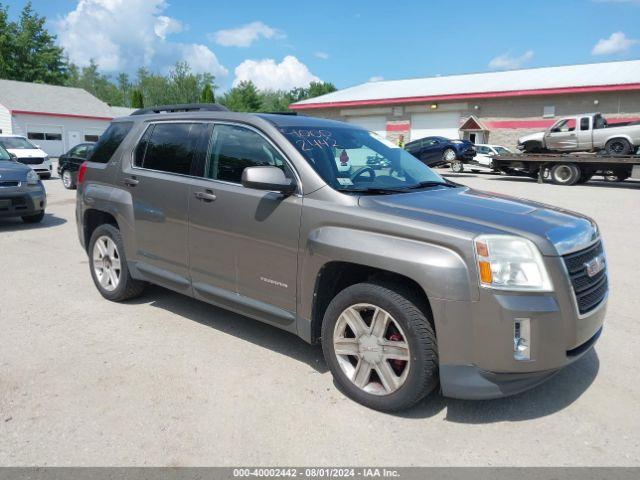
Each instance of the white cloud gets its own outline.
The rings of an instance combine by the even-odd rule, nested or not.
[[[379,82],[384,80],[384,77],[382,76],[371,76],[368,81],[371,82]]]
[[[322,60],[327,60],[331,57],[330,56],[328,53],[320,51],[314,53],[314,56]]]
[[[181,22],[177,20],[170,17],[164,16],[159,16],[154,27],[155,34],[163,40],[165,40],[166,36],[173,33],[177,33],[183,30],[183,26]]]
[[[167,6],[166,0],[79,0],[76,8],[57,22],[58,39],[72,62],[83,67],[93,58],[102,70],[109,72],[123,71],[132,72],[143,66],[156,70],[165,70],[177,61],[185,60],[190,62],[194,71],[211,73],[217,76],[225,76],[228,72],[209,48],[203,45],[167,41],[168,36],[183,30],[183,24],[177,19],[162,15]]]
[[[276,63],[274,59],[252,60],[244,60],[235,70],[235,78],[233,83],[234,87],[242,81],[251,80],[259,89],[270,90],[288,90],[295,87],[305,87],[311,82],[321,80],[309,71],[308,67],[299,61],[296,57],[289,55],[284,58],[281,63]]]
[[[628,38],[623,32],[619,31],[611,34],[609,38],[604,39],[600,39],[592,49],[592,55],[610,55],[627,52],[631,46],[639,42],[640,41]]]
[[[517,69],[521,67],[526,63],[533,58],[534,54],[533,51],[530,50],[519,56],[514,56],[509,52],[500,55],[492,59],[489,63],[489,68],[499,70],[508,70]]]
[[[267,25],[260,21],[255,21],[237,28],[220,30],[208,35],[208,38],[218,44],[223,46],[248,47],[260,38],[272,39],[273,38],[285,38],[284,33]]]

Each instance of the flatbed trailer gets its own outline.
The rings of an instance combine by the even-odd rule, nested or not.
[[[527,176],[533,178],[537,178],[539,183],[543,183],[547,177],[554,183],[561,185],[572,185],[589,181],[593,175],[602,175],[618,181],[622,181],[628,178],[640,179],[640,155],[628,155],[620,156],[592,153],[546,154],[522,154],[492,156],[492,168],[511,175]]]

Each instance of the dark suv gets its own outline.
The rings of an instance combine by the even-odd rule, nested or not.
[[[159,108],[115,120],[96,145],[92,156],[78,171],[77,214],[79,240],[88,252],[91,276],[102,296],[116,302],[140,295],[146,283],[153,283],[287,330],[310,342],[321,342],[327,364],[341,390],[360,403],[381,410],[403,409],[422,399],[439,384],[444,395],[462,398],[491,398],[517,393],[540,383],[590,350],[600,334],[604,319],[608,290],[605,256],[596,223],[584,216],[532,202],[476,191],[447,181],[406,151],[354,125],[303,116],[236,113],[183,107],[179,108]],[[367,163],[372,156],[381,157],[375,168]]]
[[[477,153],[472,142],[467,140],[449,139],[437,136],[431,136],[410,142],[405,145],[405,149],[414,156],[422,161],[428,166],[433,167],[449,164],[457,160],[463,161],[469,161],[473,159]]]

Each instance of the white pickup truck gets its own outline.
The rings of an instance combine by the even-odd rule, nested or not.
[[[563,117],[545,131],[532,134],[521,137],[518,142],[518,150],[528,153],[567,152],[598,152],[605,149],[607,155],[626,155],[633,154],[640,145],[640,121],[609,124],[605,118],[599,113],[592,113],[573,116]]]

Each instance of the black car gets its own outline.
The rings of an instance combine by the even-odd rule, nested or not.
[[[63,155],[59,157],[57,171],[62,180],[64,187],[68,189],[76,189],[76,184],[77,172],[81,164],[86,160],[93,149],[94,145],[93,143],[82,143],[77,145]]]
[[[450,163],[456,160],[471,160],[475,157],[476,153],[473,142],[466,140],[453,139],[453,140],[438,136],[431,136],[410,142],[405,145],[405,149],[414,156],[419,159],[427,165],[433,167]]]

